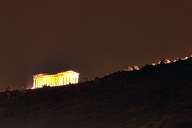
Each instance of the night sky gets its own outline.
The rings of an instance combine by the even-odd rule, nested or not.
[[[93,78],[96,76],[102,76],[121,69],[133,64],[140,65],[148,64],[159,58],[168,57],[168,58],[180,56],[185,56],[190,54],[192,50],[192,0],[93,0],[17,0],[2,0],[0,3],[0,77],[0,89],[10,86],[16,88],[22,87],[26,85],[30,87],[33,74],[45,72],[49,73],[53,73],[70,69],[80,72],[82,78]]]

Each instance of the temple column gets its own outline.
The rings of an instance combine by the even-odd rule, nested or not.
[[[64,85],[68,84],[67,83],[67,78],[68,77],[64,76]]]

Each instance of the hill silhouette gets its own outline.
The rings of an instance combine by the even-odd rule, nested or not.
[[[162,60],[158,65],[146,65],[138,70],[128,71],[124,70],[110,74],[102,78],[96,78],[95,80],[73,85],[51,88],[47,87],[40,89],[20,91],[8,91],[0,93],[0,128],[12,128],[10,127],[18,128],[191,128],[192,126],[192,58],[190,57],[185,59],[172,62]]]

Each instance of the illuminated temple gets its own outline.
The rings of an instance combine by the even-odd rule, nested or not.
[[[52,87],[66,85],[70,84],[74,84],[78,83],[79,79],[79,73],[72,71],[67,71],[63,72],[55,74],[50,75],[44,74],[38,74],[33,76],[33,87],[32,87],[33,89],[38,88],[42,88],[44,86],[48,86]]]

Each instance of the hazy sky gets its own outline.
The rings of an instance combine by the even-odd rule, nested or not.
[[[192,0],[93,0],[17,0],[1,0],[0,5],[0,88],[4,88],[8,86],[20,87],[26,84],[30,85],[32,74],[44,72],[55,72],[69,69],[73,69],[81,73],[82,77],[90,77],[101,76],[133,64],[140,65],[150,63],[158,58],[163,57],[185,56],[191,53],[192,49]]]

